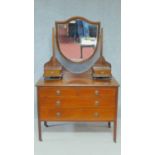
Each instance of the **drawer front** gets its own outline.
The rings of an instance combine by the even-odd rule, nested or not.
[[[76,90],[73,88],[72,89],[68,88],[56,87],[41,87],[39,90],[39,97],[50,97],[55,96],[59,97],[60,96],[77,96]]]
[[[40,118],[43,121],[47,120],[45,121],[110,121],[114,120],[115,114],[115,110],[114,108],[108,109],[62,109],[56,110],[58,109],[51,109],[43,108],[41,109]]]
[[[40,98],[40,107],[43,108],[54,108],[52,109],[57,108],[85,108],[89,107],[96,108],[102,107],[107,108],[115,108],[116,104],[115,106],[115,97],[105,96],[103,97],[87,97],[83,98],[77,97],[52,97]]]
[[[114,96],[115,96],[116,91],[115,88],[108,88],[94,87],[89,87],[91,88],[86,87],[84,88],[79,88],[77,93],[79,97],[80,96],[84,97],[87,96],[94,96],[98,97],[111,96],[109,97]]]
[[[115,96],[116,90],[115,88],[109,88],[93,87],[41,87],[39,90],[39,96],[42,97],[60,96],[64,96],[68,97],[75,96],[83,97],[90,96],[94,96],[98,97],[98,96],[102,97],[106,95],[107,96]]]

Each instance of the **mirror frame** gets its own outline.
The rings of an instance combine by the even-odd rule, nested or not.
[[[79,63],[77,64],[82,63],[83,63],[87,61],[92,58],[95,54],[97,50],[99,44],[100,30],[100,22],[96,21],[97,22],[89,20],[86,18],[79,16],[74,16],[66,20],[61,21],[57,21],[55,22],[56,32],[56,44],[59,51],[62,56],[69,61],[73,63]],[[97,43],[94,51],[92,55],[88,58],[82,61],[77,62],[73,61],[64,55],[60,48],[58,38],[58,25],[61,24],[66,24],[73,20],[77,20],[75,19],[79,19],[84,21],[88,23],[93,25],[97,25],[98,26],[97,37]]]

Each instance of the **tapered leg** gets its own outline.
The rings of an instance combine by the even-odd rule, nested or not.
[[[117,134],[117,120],[114,121],[114,125],[113,138],[113,139],[116,144]]]
[[[114,123],[114,128],[113,131],[114,129],[113,134],[113,139],[116,144],[117,134],[117,115],[118,101],[118,86],[116,89],[116,96],[115,94],[116,100],[115,98],[116,106],[115,116]]]
[[[111,122],[108,122],[108,127],[111,128]]]
[[[45,127],[49,127],[46,121],[44,121],[44,125]]]
[[[41,128],[41,122],[42,121],[38,120],[38,129],[39,141],[42,141],[42,137]]]

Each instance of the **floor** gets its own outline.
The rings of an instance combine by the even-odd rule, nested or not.
[[[54,123],[49,123],[53,127],[44,127],[43,123],[42,125],[43,137],[43,142],[39,142],[38,139],[37,124],[37,120],[35,120],[35,139],[34,137],[35,145],[34,143],[35,150],[34,155],[119,155],[121,154],[120,129],[120,120],[118,120],[117,140],[117,144],[113,142],[113,133],[112,135],[113,127],[113,123],[111,128],[108,128],[108,127],[107,123],[74,123],[76,122],[68,123],[69,122],[61,123],[56,122]]]

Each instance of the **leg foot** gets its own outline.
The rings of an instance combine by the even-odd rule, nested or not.
[[[39,141],[42,141],[42,137],[41,128],[41,122],[42,121],[38,120],[38,129]]]
[[[114,126],[113,139],[116,144],[117,132],[117,121],[115,119],[114,124]]]
[[[39,141],[42,142],[42,138],[39,137]]]
[[[44,125],[45,127],[49,127],[46,121],[44,121]]]

